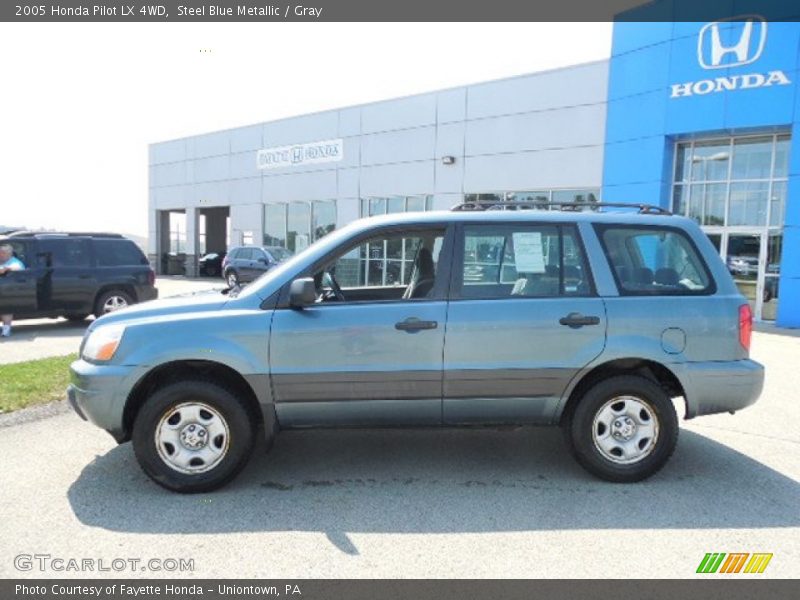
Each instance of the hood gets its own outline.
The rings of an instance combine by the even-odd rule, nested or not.
[[[141,303],[106,315],[96,320],[90,325],[89,329],[93,329],[97,326],[126,321],[143,320],[150,318],[170,315],[220,310],[231,299],[226,295],[222,294],[219,290],[210,290],[197,292]]]

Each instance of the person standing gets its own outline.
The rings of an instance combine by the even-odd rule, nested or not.
[[[11,271],[25,270],[25,265],[17,258],[13,255],[13,247],[9,244],[0,244],[0,276],[4,276]],[[11,326],[14,315],[8,314],[1,314],[0,318],[2,321],[2,329],[0,332],[0,337],[9,337],[11,334]]]

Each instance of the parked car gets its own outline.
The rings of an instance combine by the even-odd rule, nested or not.
[[[198,262],[200,276],[215,277],[221,276],[222,271],[222,265],[226,255],[225,252],[212,252],[203,255]]]
[[[77,414],[109,432],[120,443],[131,440],[140,466],[157,484],[179,492],[208,491],[226,484],[243,468],[260,434],[270,443],[281,429],[317,427],[512,425],[537,424],[561,425],[577,462],[596,476],[615,482],[634,482],[655,474],[671,457],[678,438],[678,416],[672,401],[679,398],[686,418],[740,410],[755,402],[763,386],[764,367],[749,358],[752,319],[750,309],[709,239],[692,220],[642,206],[639,213],[605,212],[599,203],[592,212],[481,209],[515,207],[517,203],[470,203],[448,212],[394,214],[358,221],[328,235],[247,287],[180,300],[160,301],[104,317],[92,323],[83,341],[80,359],[72,364],[68,397]],[[389,262],[396,263],[397,278],[387,278]]]
[[[144,254],[134,242],[118,234],[92,233],[44,233],[19,232],[0,238],[0,243],[8,243],[14,248],[14,253],[26,266],[26,270],[8,273],[0,279],[0,312],[12,312],[17,319],[63,316],[71,320],[82,320],[92,314],[98,317],[131,305],[156,298],[155,276]]]
[[[757,256],[728,256],[727,261],[728,269],[732,275],[749,276],[756,276],[758,272],[759,261]]]
[[[285,261],[292,256],[291,252],[283,247],[273,246],[242,246],[232,248],[222,262],[222,274],[231,289],[242,283],[251,282],[277,265]]]

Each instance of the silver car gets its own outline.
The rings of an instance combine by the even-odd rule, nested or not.
[[[655,474],[674,452],[679,426],[673,399],[679,399],[684,418],[743,409],[757,400],[763,386],[764,367],[750,359],[751,311],[712,244],[694,222],[645,205],[628,210],[600,204],[585,212],[566,206],[534,207],[514,202],[477,202],[450,211],[397,214],[357,221],[328,235],[241,290],[154,301],[102,317],[91,324],[82,343],[80,359],[71,366],[70,402],[79,415],[109,432],[120,443],[131,440],[140,466],[158,484],[179,492],[208,491],[228,483],[246,464],[258,435],[271,442],[281,429],[318,427],[561,425],[571,452],[590,473],[613,482],[634,482]]]

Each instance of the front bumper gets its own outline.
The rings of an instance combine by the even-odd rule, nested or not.
[[[80,359],[70,365],[70,376],[71,382],[67,390],[68,402],[81,419],[87,420],[110,433],[119,442],[124,442],[128,437],[124,427],[123,414],[126,400],[139,375],[139,371],[136,367],[112,365],[96,365]]]
[[[693,362],[681,364],[681,380],[684,386],[687,408],[686,418],[718,413],[737,411],[755,403],[762,392],[765,374],[763,365],[753,360],[746,359],[735,361]]]

